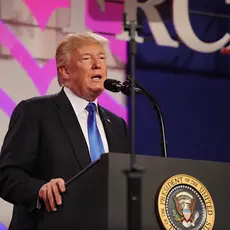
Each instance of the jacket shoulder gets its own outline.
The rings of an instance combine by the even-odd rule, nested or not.
[[[113,119],[118,120],[123,120],[121,121],[125,122],[123,118],[119,116],[105,108],[101,106],[100,105],[101,110],[105,113],[105,115]]]
[[[23,114],[29,116],[34,115],[32,114],[37,114],[42,110],[51,108],[52,106],[55,102],[57,95],[58,94],[54,94],[50,95],[40,96],[28,98],[21,101],[17,104],[12,112],[11,117],[16,115]]]
[[[17,107],[26,106],[26,107],[35,108],[45,107],[51,105],[54,101],[55,103],[56,97],[57,99],[57,94],[52,94],[50,95],[49,95],[33,97],[26,99],[23,100],[18,103]]]
[[[52,102],[57,98],[57,94],[49,94],[51,95],[39,96],[30,98],[23,100],[25,104],[26,103],[39,105],[41,104],[45,104],[51,102]]]

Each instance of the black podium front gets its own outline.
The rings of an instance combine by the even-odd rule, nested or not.
[[[137,164],[141,166],[145,169],[142,180],[142,229],[147,230],[170,229],[210,229],[225,230],[229,229],[228,211],[230,206],[229,196],[230,192],[230,164],[226,163],[170,158],[137,155]],[[127,182],[126,176],[123,171],[129,168],[130,164],[130,154],[109,153],[103,155],[99,161],[91,165],[73,180],[67,187],[67,191],[63,196],[63,204],[56,212],[48,213],[41,210],[39,214],[40,218],[38,230],[90,230],[94,229],[107,230],[123,230],[127,229]]]

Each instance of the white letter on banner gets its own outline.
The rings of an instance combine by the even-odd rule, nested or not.
[[[155,39],[157,44],[163,46],[176,47],[174,48],[179,47],[179,43],[171,38],[169,33],[163,21],[159,12],[158,11],[155,6],[163,3],[166,0],[148,0],[147,2],[143,3],[138,3],[137,0],[125,0],[125,11],[127,14],[127,21],[136,20],[137,16],[137,7],[141,8],[144,12],[148,21],[148,24],[150,28],[152,34]],[[123,40],[128,40],[129,37],[127,32],[123,32],[122,34],[117,35],[117,38]],[[140,36],[139,39],[140,40]]]
[[[173,3],[173,16],[175,29],[178,36],[183,42],[183,43],[191,49],[200,52],[207,53],[211,53],[221,49],[223,47],[228,43],[230,39],[230,36],[227,32],[223,38],[215,42],[209,43],[204,42],[199,39],[194,32],[190,21],[189,14],[189,5],[188,0],[174,0]]]

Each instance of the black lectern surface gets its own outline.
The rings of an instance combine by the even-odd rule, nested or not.
[[[229,229],[229,212],[230,203],[229,199],[230,189],[229,177],[230,173],[230,164],[226,163],[172,158],[166,158],[149,156],[137,155],[137,163],[144,167],[145,171],[143,175],[142,184],[142,230],[175,229],[183,230],[188,229],[210,229],[225,230]],[[48,213],[40,210],[40,218],[38,230],[62,230],[66,229],[71,230],[127,230],[127,206],[126,175],[123,173],[124,169],[128,169],[130,165],[130,158],[129,154],[110,153],[103,155],[99,161],[89,167],[82,173],[69,183],[67,187],[67,191],[63,196],[63,204],[56,212]],[[212,226],[214,217],[215,217],[214,227]]]

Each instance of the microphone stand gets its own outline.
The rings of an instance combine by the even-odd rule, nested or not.
[[[143,170],[138,167],[136,163],[135,144],[135,63],[136,47],[136,43],[135,39],[136,31],[138,31],[143,27],[137,23],[137,21],[132,20],[127,23],[126,20],[126,12],[123,15],[123,24],[124,30],[129,32],[130,39],[129,44],[130,48],[130,52],[129,56],[130,60],[130,71],[131,71],[130,75],[132,76],[131,81],[131,93],[130,97],[131,101],[131,112],[130,116],[131,126],[131,148],[130,163],[130,167],[128,170],[124,170],[127,176],[127,218],[128,216],[127,223],[127,230],[142,230],[142,219],[141,214],[142,210],[141,187],[142,178],[141,178]]]
[[[167,150],[166,146],[167,140],[166,142],[165,132],[163,116],[159,105],[155,98],[136,80],[135,81],[135,85],[140,89],[142,93],[148,97],[152,103],[154,109],[156,110],[160,126],[161,138],[161,145],[162,157],[168,158],[167,157]],[[131,77],[129,76],[126,78],[130,81],[131,81]]]

